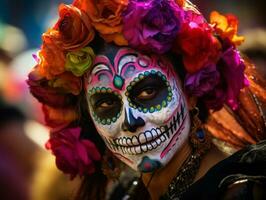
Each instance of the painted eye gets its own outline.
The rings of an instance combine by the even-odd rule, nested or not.
[[[95,120],[101,123],[106,124],[110,124],[110,123],[115,121],[121,113],[121,110],[123,102],[121,101],[122,97],[118,94],[111,91],[112,92],[107,92],[106,93],[106,88],[102,88],[104,92],[97,92],[89,97],[89,103],[91,107],[91,110]]]
[[[102,100],[104,101],[99,101],[101,102],[97,103],[97,107],[99,108],[106,109],[112,108],[114,105],[114,101],[112,100]]]
[[[154,98],[156,95],[156,90],[153,88],[147,88],[143,90],[137,95],[137,99],[142,100],[148,100]]]
[[[168,94],[168,87],[166,78],[163,78],[162,74],[161,73],[151,72],[152,73],[146,72],[141,80],[134,84],[129,87],[126,88],[130,91],[128,91],[128,99],[130,100],[130,104],[128,104],[132,107],[136,107],[140,110],[145,108],[146,110],[151,109],[153,113],[153,111],[155,107],[162,107],[162,105],[167,100]]]

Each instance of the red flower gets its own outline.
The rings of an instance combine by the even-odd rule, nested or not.
[[[81,129],[77,127],[78,128],[73,128],[65,129],[57,133],[53,133],[51,137],[46,144],[46,148],[52,151],[56,158],[56,163],[57,167],[65,173],[70,175],[71,179],[75,178],[77,175],[81,176],[85,174],[91,174],[95,172],[95,166],[94,162],[100,160],[101,158],[100,154],[93,142],[89,140],[81,140],[80,135]]]
[[[58,91],[58,87],[57,89],[47,84],[50,82],[43,77],[41,76],[40,75],[38,66],[36,66],[33,71],[29,74],[27,82],[28,85],[31,93],[40,103],[47,104],[48,106],[60,108],[68,107],[76,102],[77,98],[72,94],[68,94],[61,92]],[[81,86],[81,82],[80,80],[80,84],[77,84]],[[73,93],[75,91],[77,91],[73,89]],[[73,85],[72,88],[75,88]],[[76,84],[71,83],[74,85]]]
[[[219,57],[219,53],[221,46],[218,40],[213,36],[210,28],[200,27],[197,23],[192,22],[192,23],[183,25],[181,32],[178,36],[177,42],[180,50],[183,56],[183,60],[186,70],[190,73],[194,73],[204,67],[208,64],[212,63],[216,63]],[[176,50],[178,49],[173,49]]]

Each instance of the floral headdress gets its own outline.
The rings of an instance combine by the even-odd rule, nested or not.
[[[78,97],[82,92],[86,73],[92,66],[95,55],[91,45],[97,34],[108,43],[114,43],[119,46],[129,46],[136,49],[157,54],[166,54],[170,52],[182,57],[183,63],[186,73],[184,84],[187,94],[201,99],[209,109],[218,110],[225,104],[229,105],[233,110],[238,108],[238,96],[242,88],[249,84],[244,74],[245,65],[236,47],[242,43],[244,38],[237,35],[238,21],[233,15],[222,16],[217,12],[212,12],[209,24],[202,15],[189,1],[181,0],[76,0],[70,5],[59,5],[59,19],[55,25],[42,35],[43,43],[39,52],[35,57],[37,65],[29,75],[28,83],[32,94],[42,103],[46,122],[51,129],[51,137],[45,146],[56,156],[56,163],[59,169],[68,174],[73,178],[77,175],[92,174],[95,170],[95,162],[100,161],[101,156],[95,144],[90,140],[81,139],[81,129],[78,122],[80,117],[76,107],[79,102]]]

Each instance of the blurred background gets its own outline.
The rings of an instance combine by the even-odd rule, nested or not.
[[[60,172],[56,170],[53,157],[43,149],[44,144],[48,138],[48,129],[42,125],[43,120],[40,105],[30,95],[25,81],[28,73],[35,64],[32,54],[36,53],[41,44],[41,34],[57,20],[57,7],[59,3],[71,3],[71,0],[47,0],[43,1],[35,0],[0,0],[0,200],[62,200],[71,199],[75,193],[79,180],[72,182]],[[235,0],[226,1],[216,0],[192,0],[199,8],[208,20],[211,11],[216,10],[223,14],[232,13],[238,17],[240,22],[240,35],[246,36],[246,42],[242,45],[241,50],[250,57],[262,73],[266,74],[265,66],[266,62],[266,34],[265,5],[263,0],[252,0],[254,1],[243,0],[239,1]]]

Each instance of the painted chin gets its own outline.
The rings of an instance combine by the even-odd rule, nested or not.
[[[184,106],[184,103],[181,103],[177,111],[168,122],[167,125],[151,129],[141,133],[132,137],[122,137],[114,139],[110,139],[104,138],[107,145],[113,152],[115,154],[119,157],[127,157],[127,158],[131,156],[142,155],[156,151],[157,151],[161,148],[162,150],[160,156],[161,159],[163,159],[177,142],[180,136],[185,128],[186,124],[185,122],[187,118],[187,113]]]

